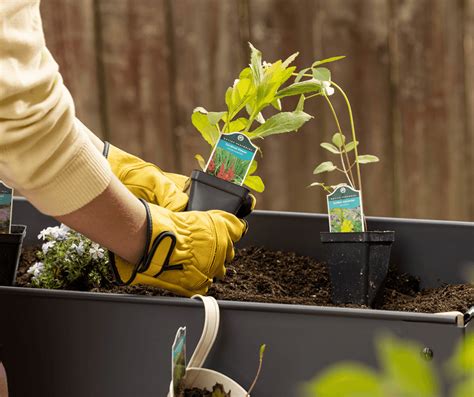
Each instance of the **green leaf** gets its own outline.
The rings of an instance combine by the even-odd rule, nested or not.
[[[238,132],[242,131],[247,125],[248,121],[248,119],[241,117],[229,123],[229,127],[228,131],[226,129],[226,132]]]
[[[263,343],[260,347],[259,356],[260,360],[262,360],[266,349],[266,345],[264,344]]]
[[[249,176],[255,173],[258,167],[258,164],[256,160],[253,160],[248,172],[248,174]]]
[[[377,156],[371,155],[359,155],[358,157],[358,161],[360,164],[364,164],[368,163],[377,162],[379,161],[379,158]]]
[[[260,51],[258,50],[249,42],[249,44],[251,51],[251,62],[250,67],[255,85],[257,85],[262,81],[263,77],[262,55]]]
[[[336,154],[340,154],[340,152],[337,147],[329,143],[321,143],[320,146],[329,151],[332,153]]]
[[[271,104],[272,104],[272,105],[276,110],[280,111],[282,110],[281,101],[281,100],[277,98],[278,99],[274,99]]]
[[[223,111],[225,112],[208,112],[207,115],[209,121],[211,125],[216,125],[223,117],[227,112]]]
[[[329,70],[329,69],[322,67],[321,68],[317,68],[313,69],[313,78],[319,81],[331,81],[331,74]]]
[[[344,135],[338,132],[334,134],[332,138],[332,141],[335,146],[340,149],[342,148],[344,144],[346,139]]]
[[[262,124],[266,123],[265,122],[265,119],[262,114],[261,112],[259,113],[258,114],[255,120],[259,123]]]
[[[321,88],[321,84],[313,80],[307,80],[295,83],[294,83],[289,86],[284,88],[276,93],[276,96],[279,98],[309,93],[319,92]]]
[[[438,384],[436,375],[431,363],[423,359],[420,354],[422,347],[412,342],[397,339],[390,337],[384,337],[378,341],[377,346],[378,357],[388,381],[389,386],[395,389],[394,395],[401,395],[409,397],[429,397],[438,396]]]
[[[343,59],[347,56],[336,56],[334,57],[327,58],[319,61],[314,62],[312,65],[313,68],[318,66],[324,64],[332,62]]]
[[[470,376],[470,377],[454,386],[454,388],[451,394],[452,397],[471,397],[473,396],[474,384],[474,375]]]
[[[202,170],[204,170],[206,166],[206,163],[204,159],[201,155],[197,154],[196,153],[195,158],[198,162],[199,165]]]
[[[298,130],[302,125],[313,117],[308,114],[301,111],[296,111],[292,112],[282,112],[270,117],[267,121],[252,132],[247,135],[252,139],[257,138],[263,138],[267,136],[294,131]]]
[[[350,152],[350,151],[354,150],[354,149],[359,143],[357,140],[355,144],[354,141],[352,141],[350,142],[349,143],[345,145],[345,148],[346,152]]]
[[[313,172],[313,174],[318,174],[326,172],[330,172],[336,170],[337,168],[331,161],[327,161],[318,165]]]
[[[467,375],[471,374],[474,378],[474,333],[468,333],[463,341],[460,342],[456,349],[455,353],[451,359],[449,364],[454,373],[458,375]]]
[[[252,175],[248,175],[245,180],[244,183],[246,186],[255,191],[260,193],[264,191],[265,187],[265,186],[262,180],[259,176]]]
[[[305,97],[303,94],[301,95],[296,108],[296,111],[303,111],[304,109]]]
[[[296,83],[300,81],[304,76],[311,68],[305,68],[301,70],[300,70],[297,75],[294,81]]]
[[[376,372],[369,368],[357,363],[344,363],[333,367],[325,371],[313,381],[305,386],[305,396],[312,397],[385,397],[383,388],[380,378]]]
[[[212,146],[216,144],[220,134],[216,126],[210,124],[207,113],[201,113],[202,109],[199,109],[192,114],[192,123],[195,127],[201,134],[206,141]]]
[[[299,53],[300,52],[297,52],[291,55],[284,61],[282,65],[285,69],[298,57]]]

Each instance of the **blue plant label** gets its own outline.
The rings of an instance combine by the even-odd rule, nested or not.
[[[179,395],[179,390],[186,372],[186,327],[180,327],[177,332],[175,338],[172,348],[172,376],[174,395],[177,396]]]
[[[0,233],[11,233],[12,204],[13,200],[13,190],[2,182],[0,180]]]
[[[251,141],[248,137],[241,133],[230,133],[226,134],[221,134],[212,152],[204,172],[238,185],[242,185],[244,182],[258,149]]]
[[[352,188],[346,184],[340,184],[333,192],[327,196],[327,200],[330,232],[361,232],[365,231],[365,226],[363,220],[363,206],[360,191]]]

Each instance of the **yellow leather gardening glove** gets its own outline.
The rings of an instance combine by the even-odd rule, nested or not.
[[[177,174],[163,172],[160,168],[155,165],[123,151],[115,147],[108,142],[104,142],[104,150],[103,154],[107,158],[113,172],[122,183],[137,197],[145,200],[150,203],[156,204],[174,211],[181,211],[185,209],[188,201],[188,196],[184,192],[190,178]]]
[[[177,294],[190,297],[195,294],[206,294],[214,278],[223,278],[225,274],[225,263],[231,261],[234,256],[234,250],[233,243],[239,240],[247,229],[247,223],[226,212],[215,210],[203,212],[198,211],[176,212],[141,200],[147,211],[148,232],[145,252],[139,265],[133,265],[110,253],[110,262],[117,282],[123,284],[144,284],[163,288]]]

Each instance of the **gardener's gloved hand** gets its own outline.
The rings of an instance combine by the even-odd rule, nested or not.
[[[132,265],[110,253],[110,261],[117,281],[122,284],[146,284],[166,289],[180,295],[189,296],[196,294],[205,294],[214,278],[223,278],[225,274],[225,263],[231,261],[234,256],[233,243],[239,240],[246,231],[247,223],[226,212],[215,210],[203,212],[198,211],[176,212],[141,200],[147,209],[148,232],[146,250],[141,261],[138,265]]]
[[[183,193],[190,178],[182,175],[164,172],[155,165],[123,151],[115,147],[108,142],[104,142],[104,156],[107,158],[113,172],[122,183],[137,197],[143,199],[148,202],[167,208],[173,211],[181,211],[185,209],[188,201],[188,195]]]

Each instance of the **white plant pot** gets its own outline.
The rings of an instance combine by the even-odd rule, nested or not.
[[[192,297],[203,301],[205,309],[205,321],[202,334],[197,346],[188,364],[183,382],[184,388],[192,388],[194,387],[211,391],[216,383],[222,384],[224,391],[228,393],[230,391],[232,397],[251,397],[246,390],[236,382],[227,376],[219,372],[201,367],[208,355],[213,345],[217,335],[219,326],[219,307],[217,302],[214,298],[206,296],[196,295]],[[170,384],[168,397],[176,397],[173,388],[173,380]]]

